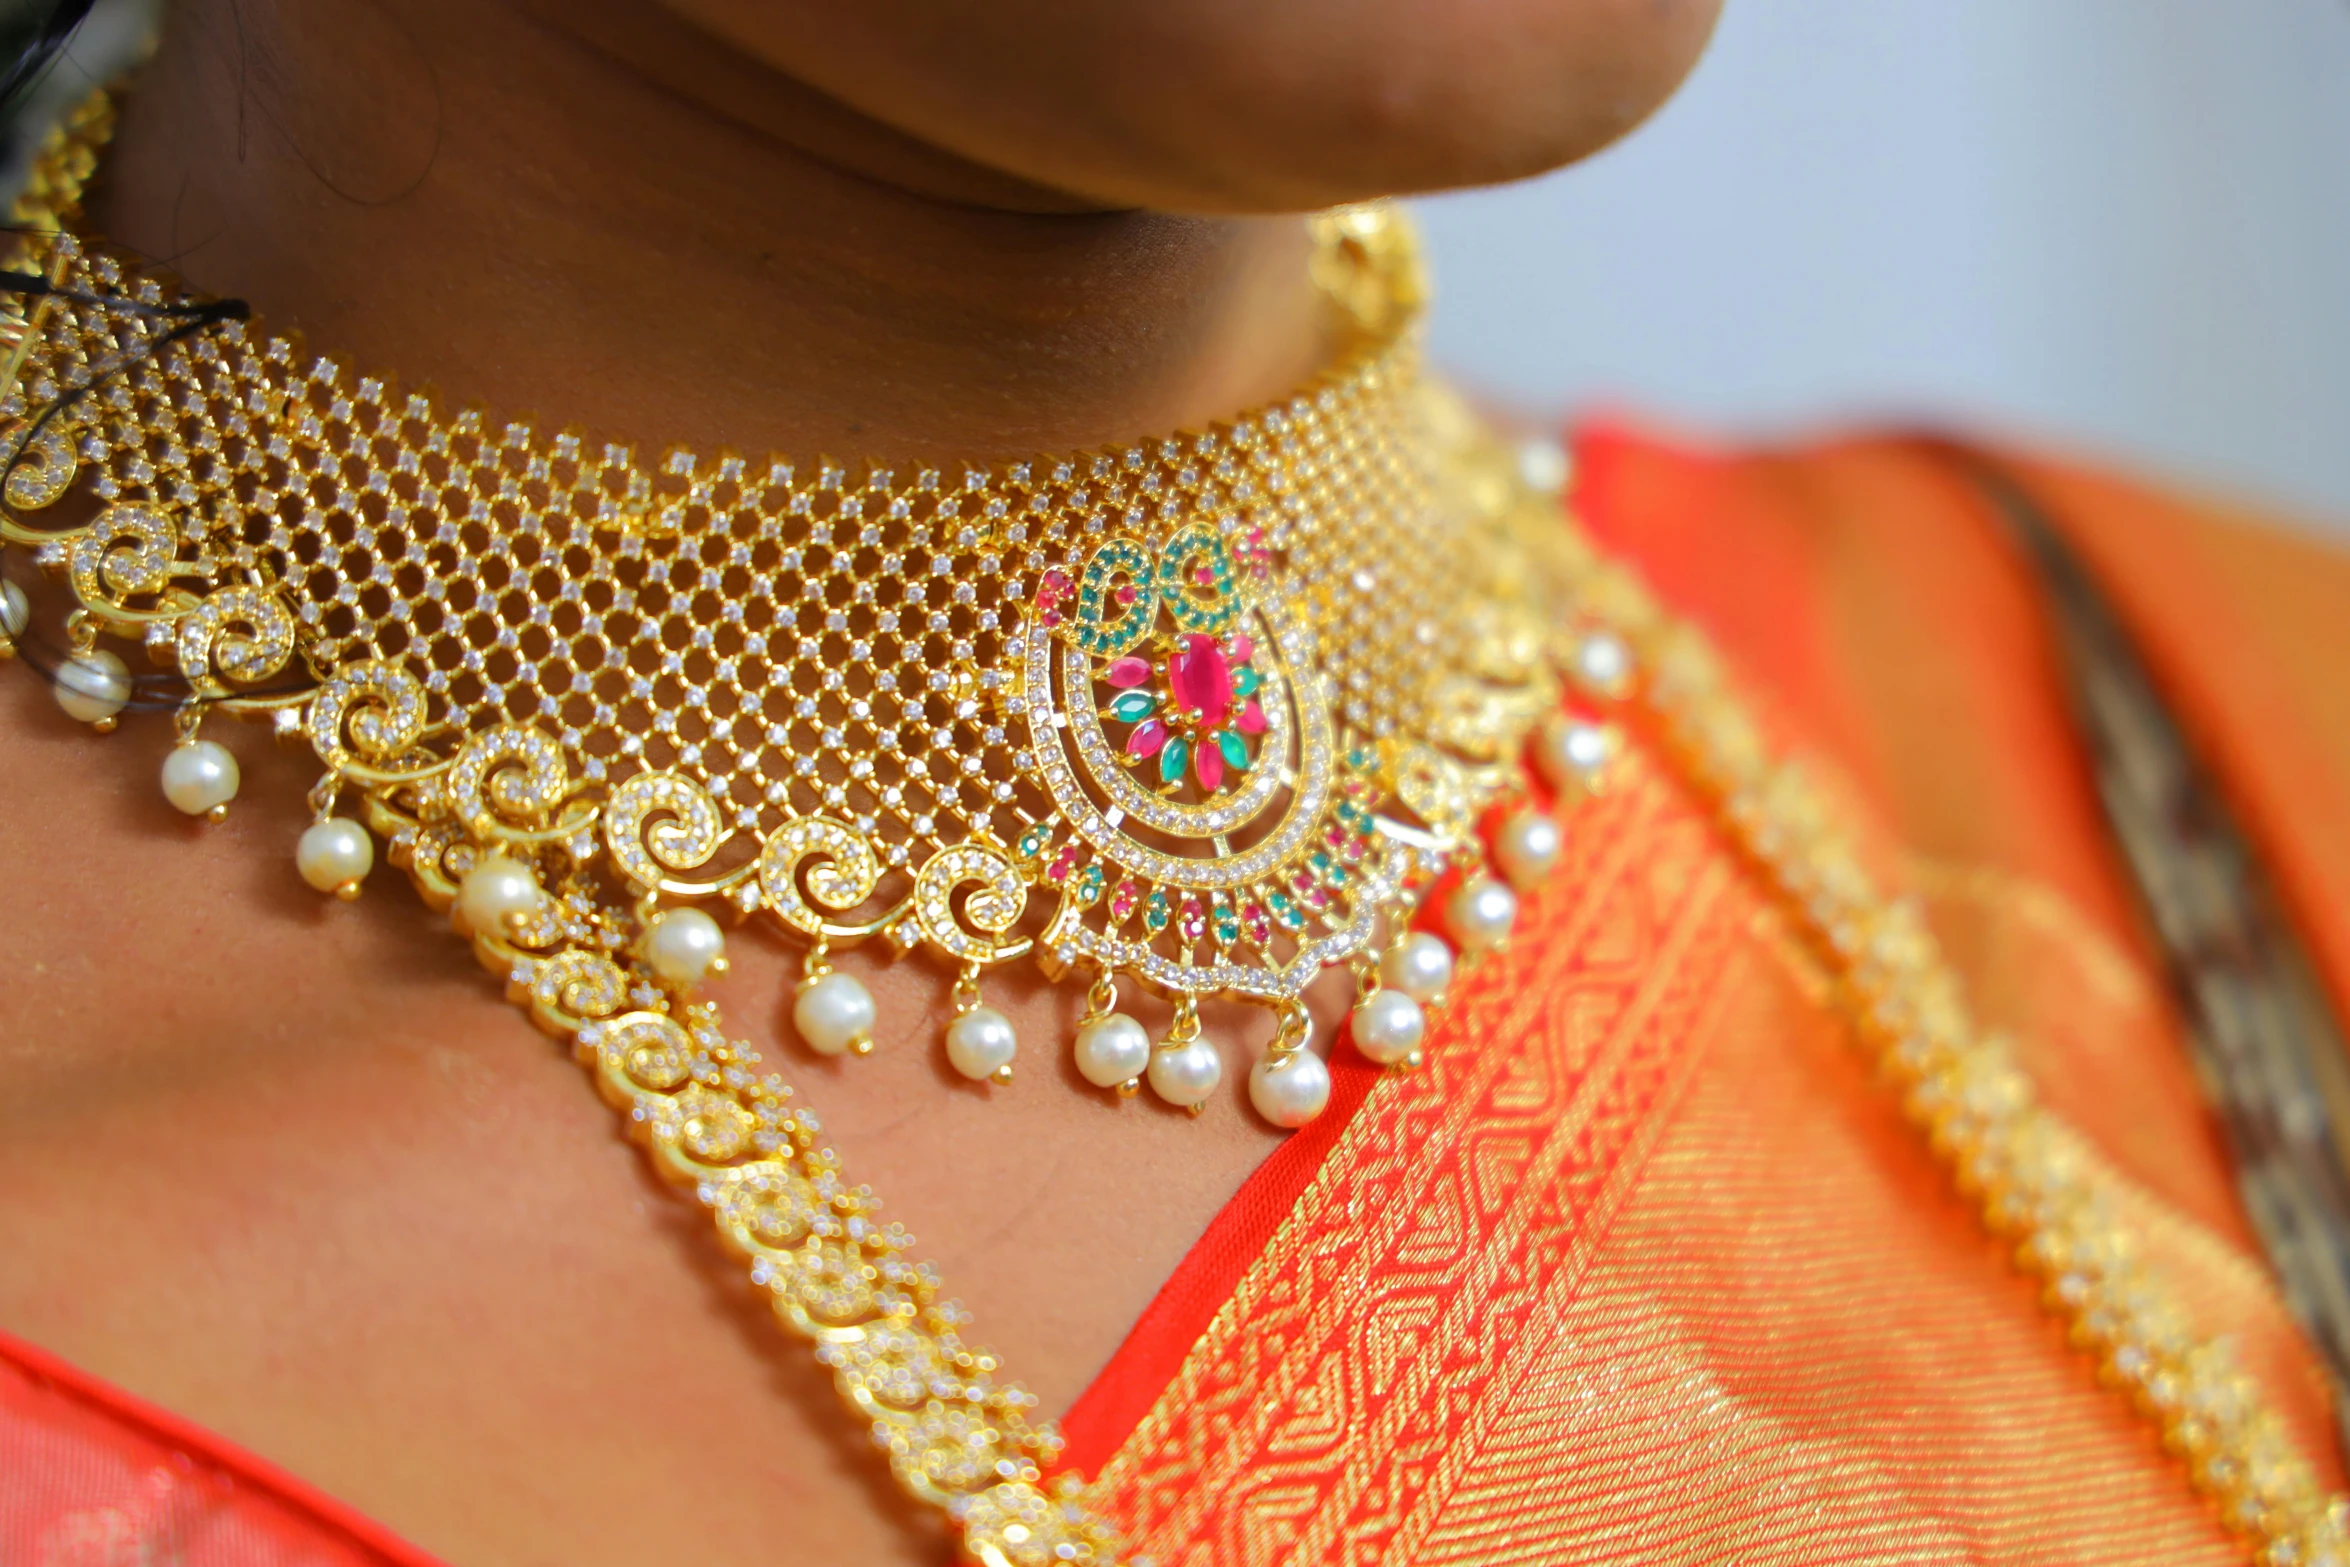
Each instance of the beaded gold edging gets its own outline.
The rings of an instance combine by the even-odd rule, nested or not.
[[[1859,845],[1798,761],[1773,756],[1704,635],[1666,614],[1628,569],[1579,550],[1580,601],[1592,621],[1621,635],[1633,651],[1639,677],[1625,695],[1652,719],[1655,736],[1716,810],[1729,839],[1769,883],[1835,984],[1861,1049],[1991,1233],[2011,1243],[2016,1266],[2040,1282],[2042,1307],[2065,1326],[2070,1345],[2093,1360],[2100,1381],[2129,1400],[2260,1567],[2350,1567],[2350,1501],[2328,1494],[2224,1342],[2195,1336],[2169,1288],[2148,1267],[2105,1175],[2086,1154],[2078,1134],[2039,1102],[2009,1043],[1971,1017],[1960,978],[1930,932],[1918,903],[1883,892],[1865,868]]]

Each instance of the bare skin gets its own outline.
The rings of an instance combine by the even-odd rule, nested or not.
[[[1503,73],[1527,123],[1431,153],[1412,105],[1458,100],[1476,74],[1441,5],[1362,5],[1356,29],[1392,49],[1451,39],[1461,58],[1413,88],[1364,83],[1357,47],[1324,57],[1221,5],[1198,11],[1189,96],[1098,91],[1180,8],[1118,8],[1123,24],[1017,5],[987,8],[992,36],[889,26],[898,8],[733,4],[242,4],[185,4],[126,121],[98,226],[349,357],[495,405],[659,443],[946,458],[1092,445],[1197,422],[1284,392],[1323,351],[1296,219],[1162,216],[1123,203],[1240,211],[1518,172],[1586,150],[1654,105],[1701,42],[1710,8],[1548,0],[1485,9],[1485,27],[1539,32],[1550,91],[1525,59]],[[96,743],[26,678],[0,679],[0,827],[14,873],[0,928],[11,961],[0,1025],[0,1324],[286,1465],[460,1567],[772,1559],[934,1561],[939,1535],[896,1498],[804,1354],[784,1346],[692,1209],[650,1180],[576,1070],[526,1028],[389,871],[351,908],[316,899],[290,872],[304,769],[240,734],[246,790],[225,827],[193,828],[156,791],[157,724]],[[893,1029],[871,1059],[819,1064],[783,1037],[789,954],[745,935],[719,996],[739,1028],[784,1062],[854,1169],[877,1184],[1048,1409],[1073,1399],[1211,1218],[1274,1144],[1237,1087],[1262,1027],[1219,1018],[1230,1087],[1199,1120],[1093,1095],[1057,1057],[1078,1001],[1014,979],[989,985],[1026,1042],[1012,1090],[963,1085],[938,1059],[945,986],[926,965],[856,966]],[[1057,42],[1024,67],[1022,114],[980,130],[954,62],[1014,57],[1024,29]],[[1361,135],[1367,101],[1399,133],[1387,154]]]

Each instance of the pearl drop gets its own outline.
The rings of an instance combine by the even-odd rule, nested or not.
[[[1387,951],[1381,962],[1381,977],[1385,985],[1424,1003],[1432,1001],[1442,994],[1451,981],[1454,965],[1453,952],[1441,938],[1427,932],[1412,932]]]
[[[1250,1069],[1249,1091],[1252,1104],[1267,1121],[1285,1128],[1301,1127],[1319,1115],[1328,1103],[1331,1087],[1329,1071],[1319,1056],[1302,1048],[1284,1057],[1264,1056]]]
[[[652,921],[641,944],[645,961],[658,977],[678,985],[695,985],[724,960],[725,938],[715,919],[699,909],[681,908],[665,912]]]
[[[1604,785],[1604,775],[1618,747],[1614,731],[1604,725],[1557,716],[1543,727],[1535,751],[1537,764],[1547,781],[1558,791],[1595,792]]]
[[[355,889],[373,867],[374,850],[371,836],[361,824],[341,817],[315,823],[302,834],[296,846],[296,867],[307,884],[320,892],[342,894],[345,888]]]
[[[22,635],[30,621],[30,610],[28,598],[21,587],[13,581],[0,580],[0,631],[12,638]]]
[[[1075,1035],[1075,1059],[1081,1075],[1097,1087],[1114,1088],[1142,1076],[1148,1068],[1152,1043],[1142,1023],[1124,1014],[1112,1013],[1085,1023]]]
[[[1010,1020],[997,1010],[982,1006],[955,1018],[946,1031],[946,1049],[951,1064],[964,1075],[975,1080],[988,1079],[1010,1064],[1016,1051],[1016,1035]]]
[[[1425,1032],[1425,1012],[1413,997],[1397,989],[1380,989],[1356,1006],[1350,1017],[1349,1034],[1357,1049],[1367,1058],[1383,1066],[1406,1062],[1419,1048]]]
[[[877,1013],[874,999],[868,989],[854,977],[836,971],[822,975],[800,991],[794,1003],[792,1015],[795,1028],[809,1048],[821,1055],[836,1056],[851,1052],[862,1053],[870,1046]]]
[[[1523,891],[1538,883],[1556,866],[1563,849],[1563,833],[1555,820],[1549,814],[1528,808],[1510,817],[1501,828],[1496,840],[1496,855],[1510,882]]]
[[[1631,678],[1633,662],[1631,651],[1622,639],[1607,631],[1594,631],[1583,637],[1573,654],[1573,671],[1582,684],[1599,695],[1613,697],[1623,694]]]
[[[112,721],[126,706],[132,689],[129,673],[122,661],[110,652],[97,650],[77,655],[60,665],[54,676],[53,693],[60,708],[75,720],[92,724]]]
[[[546,897],[529,867],[504,856],[492,855],[478,862],[459,883],[457,910],[472,932],[494,935],[505,935],[511,917],[535,914]]]
[[[1506,885],[1483,875],[1462,883],[1453,893],[1447,905],[1447,923],[1462,949],[1476,952],[1495,946],[1507,937],[1517,914],[1517,897]]]
[[[1168,1103],[1187,1108],[1204,1103],[1220,1083],[1222,1064],[1220,1053],[1205,1038],[1195,1038],[1181,1046],[1154,1048],[1147,1069],[1147,1079],[1154,1092]]]
[[[177,744],[166,756],[161,771],[162,790],[170,804],[187,815],[200,816],[229,803],[237,794],[241,775],[235,758],[226,748],[212,741],[197,740]]]
[[[1559,442],[1545,438],[1534,438],[1521,443],[1516,454],[1519,477],[1527,487],[1540,493],[1555,495],[1565,490],[1572,473],[1572,463],[1569,454]]]

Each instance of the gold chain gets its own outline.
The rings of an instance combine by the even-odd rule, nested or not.
[[[1336,369],[1298,398],[1206,433],[1089,456],[949,474],[634,455],[437,408],[231,320],[191,321],[176,296],[69,233],[112,111],[95,97],[48,140],[15,214],[51,291],[5,323],[5,538],[66,579],[74,601],[59,701],[103,729],[141,692],[103,638],[138,638],[165,668],[180,739],[164,772],[175,805],[213,814],[236,792],[235,764],[198,734],[207,713],[266,716],[324,763],[301,869],[320,888],[354,892],[379,838],[539,1024],[567,1040],[666,1176],[692,1187],[785,1326],[812,1346],[911,1494],[955,1519],[966,1554],[996,1567],[1119,1561],[1121,1547],[1075,1478],[1046,1479],[1059,1438],[980,1349],[901,1229],[879,1223],[782,1083],[693,991],[723,947],[699,902],[768,913],[809,944],[794,1017],[814,1048],[870,1048],[870,1001],[828,954],[870,936],[946,954],[959,973],[949,1056],[973,1077],[1003,1077],[1014,1041],[978,991],[988,967],[1029,956],[1090,983],[1078,1060],[1093,1082],[1197,1106],[1215,1086],[1196,1001],[1234,994],[1282,1011],[1251,1098],[1283,1125],[1311,1117],[1328,1091],[1296,994],[1316,970],[1344,962],[1359,979],[1352,1038],[1372,1059],[1407,1068],[1453,971],[1454,947],[1404,923],[1446,877],[1453,944],[1473,952],[1507,937],[1515,897],[1558,857],[1556,812],[1599,785],[1624,735],[1610,723],[1558,716],[1560,689],[1645,712],[1818,946],[1905,1107],[2111,1383],[2128,1392],[2267,1567],[2344,1562],[2345,1518],[2219,1347],[2187,1333],[2076,1147],[1964,1001],[1913,906],[1879,894],[1797,769],[1771,760],[1700,639],[1588,547],[1418,364],[1419,278],[1407,232],[1377,210],[1322,219],[1316,271],[1352,342]],[[1173,1018],[1155,1044],[1117,1007],[1122,983],[1167,997]],[[100,509],[67,526],[29,524],[79,483]],[[1492,803],[1520,796],[1490,847],[1476,829]],[[21,637],[30,610],[11,585],[0,629]]]

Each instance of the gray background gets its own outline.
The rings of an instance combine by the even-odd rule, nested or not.
[[[1715,46],[1682,95],[1626,143],[1584,166],[1530,184],[1423,203],[1440,289],[1434,343],[1460,377],[1546,414],[1617,406],[1726,436],[1816,431],[1859,420],[1929,417],[1989,433],[2021,433],[2144,470],[2290,507],[2350,538],[2350,0],[1729,0]]]

